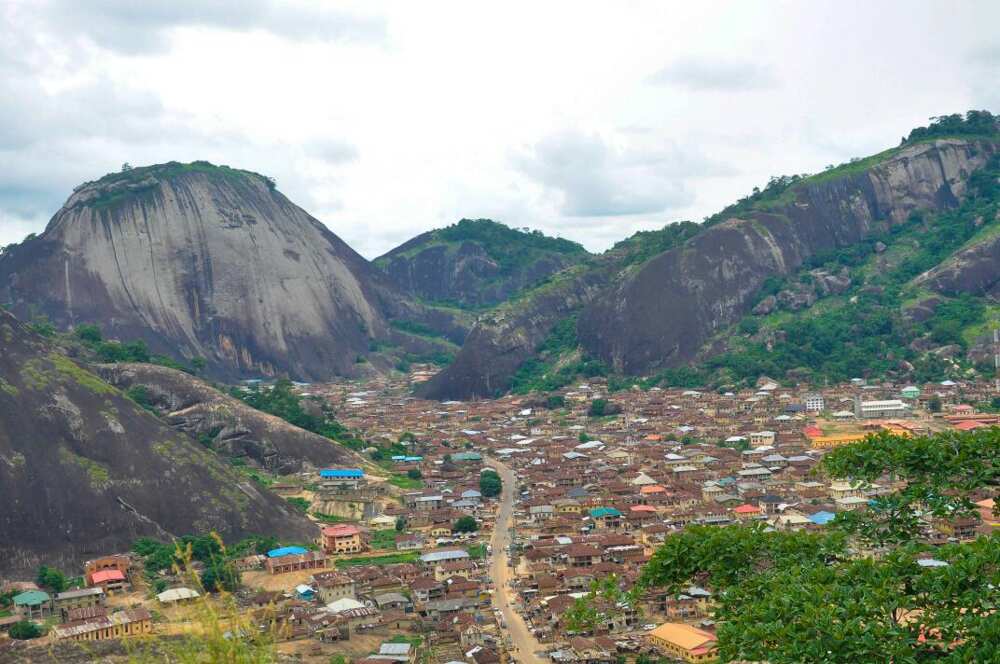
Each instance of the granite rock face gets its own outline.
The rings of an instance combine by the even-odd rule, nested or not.
[[[490,220],[464,220],[453,226],[420,234],[373,261],[401,291],[426,301],[445,302],[467,307],[484,307],[497,305],[564,268],[580,262],[588,253],[575,243],[516,230]]]
[[[184,434],[175,431],[86,368],[66,357],[6,312],[0,311],[0,500],[0,572],[33,573],[42,563],[72,570],[89,557],[128,550],[135,539],[144,536],[167,538],[184,534],[218,532],[228,543],[250,534],[267,533],[294,541],[309,541],[317,529],[286,502],[235,472],[225,461]]]
[[[382,274],[315,219],[278,192],[266,177],[197,161],[193,164],[170,163],[111,175],[78,188],[39,237],[25,241],[0,257],[0,302],[9,303],[20,317],[44,314],[62,328],[88,322],[99,324],[107,337],[125,340],[144,339],[153,351],[188,358],[205,357],[213,375],[224,377],[288,375],[305,380],[355,372],[355,358],[368,352],[371,341],[388,338],[387,317],[396,309],[407,307]]]
[[[479,319],[453,365],[423,386],[423,395],[439,398],[462,398],[491,395],[508,388],[513,375],[557,322],[570,313],[578,313],[577,334],[583,349],[619,372],[638,375],[687,363],[706,352],[706,343],[718,332],[737,322],[756,305],[759,291],[769,277],[784,277],[798,270],[807,259],[820,252],[850,246],[877,232],[905,222],[914,211],[954,208],[964,196],[969,175],[984,165],[998,149],[995,141],[974,139],[939,139],[902,147],[866,168],[854,168],[805,180],[767,208],[707,226],[687,241],[637,265],[615,262],[614,252],[554,275],[555,286]],[[842,274],[814,274],[815,289],[820,295],[836,294],[851,285]],[[782,303],[768,298],[759,313],[776,309]]]
[[[905,222],[911,213],[918,210],[939,210],[955,206],[963,196],[969,175],[984,164],[998,147],[991,141],[944,139],[908,146],[864,171],[807,181],[795,189],[794,200],[742,219],[734,218],[710,227],[683,246],[661,254],[596,299],[580,316],[579,334],[584,347],[619,371],[639,374],[692,361],[710,337],[750,312],[755,294],[769,276],[783,276],[795,271],[814,253],[854,244],[878,229]]]
[[[142,387],[150,403],[171,427],[193,438],[209,440],[212,449],[230,458],[245,458],[257,465],[279,474],[288,474],[306,470],[338,465],[357,466],[364,462],[352,451],[324,437],[297,427],[277,417],[254,409],[237,399],[221,392],[199,379],[177,370],[150,364],[121,363],[96,367],[97,372],[109,383],[123,390]]]

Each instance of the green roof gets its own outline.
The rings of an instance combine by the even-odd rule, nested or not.
[[[43,591],[37,590],[29,590],[14,596],[13,599],[15,606],[32,606],[41,604],[50,601],[50,596]]]
[[[601,507],[590,510],[590,516],[593,518],[616,517],[621,516],[621,512],[615,508],[607,507]]]
[[[477,461],[482,460],[482,455],[476,452],[460,452],[451,455],[452,461]]]

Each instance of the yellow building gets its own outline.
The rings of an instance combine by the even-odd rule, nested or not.
[[[96,641],[121,638],[152,633],[152,627],[151,614],[144,608],[140,607],[133,609],[119,611],[106,616],[66,623],[52,628],[56,638],[78,641]]]
[[[664,623],[649,633],[648,638],[652,646],[667,656],[677,658],[690,663],[704,663],[717,661],[716,650],[716,637],[711,633],[683,623]]]

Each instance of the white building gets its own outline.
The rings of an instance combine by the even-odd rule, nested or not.
[[[910,406],[898,398],[893,400],[865,401],[859,402],[859,416],[863,418],[886,418],[907,416],[910,412]]]
[[[825,404],[823,396],[820,394],[808,394],[804,400],[804,407],[807,412],[818,413],[824,410]]]

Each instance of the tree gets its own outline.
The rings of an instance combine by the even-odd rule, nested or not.
[[[37,638],[42,635],[42,631],[40,627],[33,622],[26,620],[22,620],[11,626],[8,633],[12,639],[23,640],[27,640]]]
[[[547,397],[546,404],[547,409],[556,409],[565,407],[565,397],[562,395],[551,395]]]
[[[401,532],[405,531],[407,523],[406,519],[402,516],[398,516],[395,522],[395,529],[397,532]]]
[[[414,468],[407,471],[407,475],[409,479],[416,480],[422,479],[422,472],[418,469]]]
[[[572,631],[593,633],[614,619],[620,616],[634,605],[634,598],[623,590],[619,578],[612,574],[592,582],[588,595],[576,599],[563,615],[562,619],[566,628]]]
[[[640,588],[660,587],[673,594],[695,582],[713,591],[720,660],[768,661],[772,664],[819,662],[834,664],[865,661],[920,662],[999,661],[996,606],[1000,600],[1000,534],[985,535],[970,543],[932,547],[915,539],[930,522],[969,515],[969,497],[984,489],[993,494],[999,484],[1000,431],[994,430],[908,438],[885,435],[872,436],[857,444],[838,448],[824,457],[823,470],[835,477],[846,477],[863,484],[890,473],[906,487],[891,496],[879,497],[870,508],[836,520],[833,526],[822,532],[768,532],[765,526],[693,527],[667,538],[642,571]],[[858,554],[865,542],[878,545],[884,553],[876,557]],[[926,557],[936,560],[931,564],[918,563]]]
[[[452,527],[452,533],[470,533],[478,531],[479,525],[473,516],[465,515],[455,521]]]
[[[63,573],[57,569],[48,567],[43,565],[39,568],[36,581],[39,586],[47,588],[56,593],[63,592],[67,586],[65,577]]]
[[[937,413],[941,412],[942,408],[942,402],[939,396],[935,395],[928,400],[928,410],[933,413]]]
[[[103,338],[100,329],[97,325],[89,324],[81,324],[75,328],[74,333],[76,337],[85,343],[92,345],[96,345],[102,342]]]
[[[207,592],[234,592],[239,588],[241,581],[241,576],[238,570],[232,564],[220,561],[216,561],[206,567],[203,571],[200,578],[202,585]]]
[[[599,398],[591,401],[587,416],[594,417],[604,417],[608,404],[607,400]]]
[[[494,471],[488,469],[481,472],[479,485],[481,494],[485,497],[491,498],[499,496],[502,491],[502,480],[498,474]]]
[[[195,374],[199,374],[203,372],[207,365],[207,360],[202,357],[195,357],[190,360],[191,367]]]

